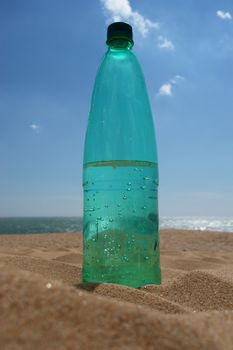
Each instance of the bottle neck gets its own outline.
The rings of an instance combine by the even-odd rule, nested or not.
[[[121,38],[117,38],[113,40],[106,45],[108,45],[108,49],[112,51],[112,50],[115,51],[121,50],[130,51],[132,49],[133,45],[133,43],[125,39]]]

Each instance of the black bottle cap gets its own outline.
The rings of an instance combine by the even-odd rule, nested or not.
[[[128,24],[124,22],[114,22],[108,26],[107,33],[107,39],[106,43],[109,44],[112,40],[117,39],[125,39],[132,43],[133,43],[133,34],[132,27]]]

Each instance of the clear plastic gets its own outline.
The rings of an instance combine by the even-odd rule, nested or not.
[[[83,185],[84,191],[84,231],[83,282],[89,282],[100,283],[105,282],[122,284],[133,287],[138,287],[148,284],[160,284],[159,236],[157,191],[158,183],[158,168],[156,146],[152,114],[143,75],[136,57],[132,51],[132,44],[122,38],[111,42],[96,77],[86,135],[84,155]]]

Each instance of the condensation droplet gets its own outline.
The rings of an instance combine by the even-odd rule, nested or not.
[[[145,189],[147,187],[143,185],[139,187],[142,189]]]
[[[142,209],[146,209],[146,206],[143,206]]]
[[[131,191],[131,188],[129,187],[128,186],[127,191]]]
[[[128,182],[127,185],[130,186],[131,186],[131,182]]]
[[[95,208],[88,208],[90,209],[85,209],[86,212],[91,212],[95,211]]]
[[[113,222],[114,221],[111,217],[109,220],[109,222]]]
[[[123,197],[123,200],[126,200],[127,198],[125,194]]]

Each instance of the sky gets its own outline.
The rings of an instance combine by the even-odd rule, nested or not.
[[[106,49],[106,30],[109,23],[121,20],[132,25],[134,33],[134,51],[141,65],[147,85],[155,126],[160,170],[159,203],[160,215],[183,216],[228,216],[233,215],[233,60],[233,4],[231,0],[144,0],[94,0],[88,1],[56,0],[0,0],[0,217],[13,216],[82,216],[82,166],[84,139],[95,76]]]

